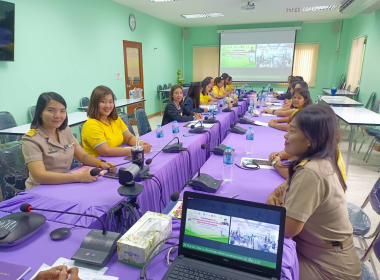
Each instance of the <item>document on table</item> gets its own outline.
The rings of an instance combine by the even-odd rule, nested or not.
[[[79,269],[79,278],[83,280],[118,280],[118,277],[109,276],[105,276],[104,274],[108,269],[108,267],[101,267],[73,261],[75,260],[71,260],[64,258],[59,258],[51,267],[44,263],[35,274],[31,279],[34,279],[39,272],[47,270],[53,267],[62,265],[66,265],[69,269],[73,267],[78,267]]]
[[[202,124],[198,122],[199,120],[195,121],[192,121],[186,124],[184,127],[191,127],[192,123],[193,124],[195,124],[195,125],[195,127],[200,127],[201,125]],[[211,128],[215,125],[213,124],[208,124],[202,123],[203,127],[210,129]],[[198,123],[196,124],[195,123]]]
[[[261,116],[264,117],[276,117],[276,116],[272,114],[262,113]]]
[[[260,126],[268,127],[268,123],[258,121],[254,121],[254,124]]]
[[[282,104],[278,102],[267,102],[266,105],[269,106],[281,106]]]

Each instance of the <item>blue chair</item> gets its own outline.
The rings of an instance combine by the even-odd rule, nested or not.
[[[17,124],[12,114],[6,111],[0,111],[0,130],[11,128],[17,126]],[[1,134],[0,137],[0,142],[3,144],[10,142],[16,141],[20,141],[21,140],[21,136],[11,135],[7,135]]]
[[[29,116],[31,121],[33,121],[35,114],[36,106],[33,106],[29,108]]]
[[[375,269],[373,274],[370,270],[364,263],[365,262],[366,262],[369,258],[372,265],[372,267],[374,267],[372,258],[371,257],[372,253],[374,252],[377,259],[380,261],[380,234],[377,234],[372,242],[368,248],[365,252],[361,259],[362,273],[360,280],[375,280],[379,279],[376,271]]]
[[[135,137],[135,133],[131,124],[129,120],[129,118],[127,114],[123,112],[119,114],[120,117],[124,122],[128,128],[128,129]]]
[[[87,107],[89,103],[89,98],[85,97],[84,97],[80,99],[80,106],[83,107]]]
[[[143,107],[137,106],[134,111],[135,117],[137,123],[138,133],[139,131],[139,136],[142,136],[152,131],[151,127],[149,122],[145,111]]]
[[[16,141],[17,142],[10,142],[3,146],[1,151],[0,149],[0,178],[1,194],[0,201],[4,200],[9,199],[13,197],[26,189],[25,182],[29,176],[29,172],[26,163],[25,165],[24,157],[22,151],[22,146],[20,142]]]
[[[163,86],[163,89],[168,89],[168,87],[165,83]]]
[[[362,249],[356,248],[360,251],[363,251],[363,244],[366,251],[368,249],[368,245],[366,240],[376,237],[380,232],[380,222],[377,226],[373,233],[369,235],[367,235],[371,228],[371,221],[367,215],[363,210],[367,205],[370,202],[373,210],[380,216],[380,203],[377,197],[377,193],[379,190],[379,197],[380,195],[380,178],[379,178],[369,194],[361,207],[359,207],[351,203],[347,203],[349,217],[353,230],[354,237],[358,238],[359,243]],[[369,257],[374,271],[376,274],[376,269],[373,262],[372,258],[369,254]]]

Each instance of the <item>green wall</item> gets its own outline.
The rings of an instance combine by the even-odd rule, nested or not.
[[[208,46],[219,45],[219,34],[215,32],[219,29],[242,29],[261,28],[302,26],[302,30],[297,30],[297,36],[296,43],[320,43],[319,55],[316,82],[316,86],[310,89],[313,100],[315,100],[317,95],[320,94],[323,87],[331,87],[337,78],[335,74],[336,61],[336,49],[338,37],[338,33],[333,33],[332,29],[333,25],[333,22],[316,23],[309,23],[292,22],[288,23],[282,23],[243,25],[221,26],[198,28],[188,28],[190,31],[190,35],[189,39],[185,39],[185,79],[188,83],[192,81],[192,51],[194,46]],[[260,89],[267,84],[253,83],[252,85],[254,89]],[[276,90],[284,90],[285,88],[278,88],[276,83],[273,88]]]
[[[169,83],[176,83],[176,71],[182,68],[182,32],[181,28],[109,0],[7,0],[16,4],[15,26],[15,62],[0,62],[0,111],[8,111],[13,114],[18,124],[23,124],[30,121],[27,112],[29,107],[34,105],[40,93],[48,91],[54,91],[62,95],[68,104],[68,113],[77,111],[80,97],[89,96],[95,87],[102,84],[110,87],[119,99],[126,96],[124,75],[123,40],[142,42],[143,50],[144,84],[146,103],[146,110],[148,115],[158,112],[160,107],[156,88],[158,84]],[[135,14],[137,25],[136,29],[133,33],[129,27],[129,13]],[[114,72],[121,72],[123,79],[115,80]]]
[[[366,15],[359,15],[351,19],[345,20],[343,21],[341,50],[337,68],[339,73],[343,73],[347,76],[351,51],[352,40],[357,37],[363,35],[367,35],[367,42],[364,59],[362,73],[360,88],[359,100],[365,104],[372,92],[377,92],[377,98],[380,98],[380,87],[378,82],[379,78],[380,62],[380,10]]]

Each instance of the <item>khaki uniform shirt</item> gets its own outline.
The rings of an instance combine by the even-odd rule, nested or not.
[[[296,237],[311,244],[321,244],[330,243],[334,241],[344,241],[353,234],[353,230],[349,220],[345,193],[344,192],[337,175],[329,161],[324,159],[314,159],[310,161],[305,160],[295,167],[295,172],[291,181],[291,185],[286,188],[284,195],[284,205],[287,210],[287,216],[305,223],[303,230]]]
[[[22,149],[26,165],[27,164],[36,161],[43,161],[46,171],[64,173],[70,170],[74,155],[75,146],[79,144],[69,127],[63,130],[58,132],[59,143],[54,137],[50,136],[46,130],[41,126],[36,129],[32,129],[22,137]],[[26,183],[26,189],[30,189],[40,184],[34,180],[30,173]]]

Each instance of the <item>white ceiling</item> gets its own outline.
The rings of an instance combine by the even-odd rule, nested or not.
[[[242,24],[277,22],[291,22],[298,21],[303,22],[332,21],[352,17],[359,13],[372,4],[380,0],[356,0],[343,14],[339,13],[338,9],[330,11],[286,13],[284,8],[291,8],[315,6],[330,5],[340,5],[345,0],[262,0],[250,1],[256,4],[256,9],[252,12],[242,12],[241,6],[247,4],[248,1],[240,0],[187,0],[171,2],[153,2],[150,0],[112,0],[114,1],[173,24],[182,27],[193,27],[216,26]],[[220,12],[226,15],[224,17],[216,18],[186,19],[180,15],[184,14],[211,13],[214,12]]]

